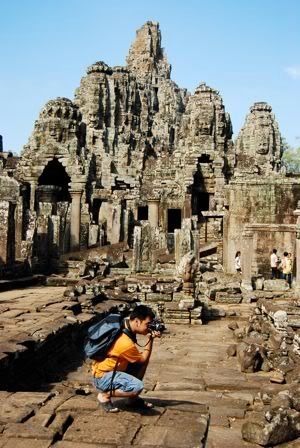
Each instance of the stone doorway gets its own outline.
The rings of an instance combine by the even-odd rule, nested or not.
[[[7,251],[6,262],[9,266],[9,264],[13,264],[15,260],[15,225],[16,227],[15,216],[16,204],[9,202],[8,213],[8,220],[7,241]]]
[[[209,210],[210,200],[210,195],[207,191],[206,185],[205,184],[205,180],[203,176],[203,165],[206,167],[203,162],[198,164],[198,169],[194,176],[194,181],[192,187],[192,214],[197,215],[199,220],[201,221],[202,216],[201,212]],[[198,159],[202,160],[202,158]]]
[[[193,215],[197,215],[200,220],[201,217],[201,212],[210,210],[209,209],[210,196],[209,193],[203,191],[202,192],[200,188],[199,189],[195,189],[193,190],[192,203],[192,213]]]
[[[92,215],[94,224],[99,224],[99,214],[102,202],[102,200],[97,198],[93,199],[92,211]]]
[[[174,233],[175,229],[181,229],[182,211],[181,209],[168,209],[168,233]]]
[[[47,164],[38,180],[38,185],[36,191],[36,195],[35,210],[37,214],[37,218],[36,231],[34,235],[33,254],[38,259],[37,272],[47,273],[55,270],[60,256],[70,250],[71,204],[71,196],[69,192],[69,184],[71,180],[64,167],[57,158],[52,158]]]
[[[38,183],[39,187],[44,186],[50,186],[57,187],[53,191],[56,197],[56,202],[71,202],[71,197],[70,197],[68,184],[69,184],[71,180],[62,164],[58,161],[59,160],[55,158],[49,162],[43,172],[39,178]],[[43,193],[41,196],[43,200]],[[40,202],[44,202],[42,199]],[[40,190],[43,191],[43,188]]]
[[[138,207],[138,220],[140,221],[145,220],[143,221],[148,220],[148,206],[142,206]]]

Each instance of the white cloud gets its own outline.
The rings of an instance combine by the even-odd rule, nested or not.
[[[294,66],[290,66],[285,68],[285,71],[291,78],[296,79],[300,79],[300,65],[296,65]]]

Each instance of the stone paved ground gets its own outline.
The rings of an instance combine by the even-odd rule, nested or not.
[[[262,385],[269,383],[269,373],[251,374],[240,373],[236,359],[227,357],[226,348],[233,342],[231,331],[227,328],[229,321],[229,317],[201,326],[191,326],[169,325],[168,332],[156,345],[145,380],[145,397],[155,404],[155,409],[142,413],[128,409],[122,400],[117,401],[122,410],[119,414],[107,415],[97,406],[96,393],[91,386],[88,363],[72,371],[59,382],[37,387],[32,391],[0,392],[0,448],[90,448],[103,447],[126,448],[130,446],[152,448],[156,447],[215,448],[241,448],[254,446],[241,440],[240,429],[246,413],[251,409],[255,395]],[[18,321],[20,310],[31,309],[60,298],[64,288],[33,288],[23,291],[12,291],[0,294],[0,306],[9,305],[10,314],[3,321],[8,326],[11,338],[14,330],[19,335]],[[238,322],[245,321],[252,305],[241,304],[233,308],[239,312]],[[49,323],[49,317],[42,313],[37,319],[40,328]],[[300,446],[299,440],[281,446],[287,448],[295,448]],[[5,331],[3,327],[1,341],[5,339]]]

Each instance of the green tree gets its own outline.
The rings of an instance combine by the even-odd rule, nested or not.
[[[288,173],[300,173],[300,147],[292,147],[286,143],[286,141],[283,137],[282,142],[282,148],[283,152],[282,161]]]

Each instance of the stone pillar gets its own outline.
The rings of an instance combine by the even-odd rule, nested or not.
[[[135,226],[134,231],[134,240],[133,249],[132,268],[133,272],[152,272],[154,268],[154,254],[156,247],[156,242],[155,233],[157,229],[152,228],[148,222],[144,222],[141,226]]]
[[[191,194],[186,194],[184,203],[183,214],[183,218],[191,218],[192,216],[192,198]]]
[[[159,199],[152,199],[148,200],[148,220],[151,227],[159,227]]]
[[[115,200],[114,202],[110,202],[109,204],[110,212],[110,218],[108,221],[108,227],[107,229],[108,239],[111,244],[113,244],[117,243],[121,241],[121,235],[122,231],[121,227],[122,215],[122,204],[120,200]]]
[[[82,190],[70,190],[71,200],[72,198],[71,209],[71,233],[70,237],[71,241],[70,240],[71,251],[74,251],[79,250],[80,246],[80,227],[81,205],[81,200]]]
[[[194,252],[197,259],[198,259],[198,255],[195,251],[199,249],[196,247],[192,231],[192,220],[187,218],[182,221],[182,229],[175,229],[174,235],[175,243],[175,256],[176,266],[178,266],[182,258],[190,252]]]
[[[242,243],[241,258],[242,280],[241,287],[246,290],[251,291],[253,290],[252,283],[252,269],[253,247],[253,233],[246,229],[242,235]]]
[[[227,210],[226,210],[224,214],[223,221],[223,258],[222,262],[225,273],[233,273],[234,271],[234,256],[230,254],[234,252],[232,240],[228,238],[229,224],[229,214]]]
[[[4,200],[0,200],[0,265],[8,263],[8,255],[9,249],[8,251],[9,245],[8,237],[9,231],[9,213],[10,205],[9,201]]]
[[[134,236],[133,248],[132,267],[132,271],[135,273],[140,271],[141,263],[141,245],[142,231],[141,227],[135,225],[134,229],[134,233],[133,238]]]
[[[300,289],[300,201],[298,201],[297,208],[293,213],[297,217],[296,230],[296,251],[295,255],[296,265],[296,271],[295,288],[298,292]]]
[[[16,259],[20,259],[22,257],[21,250],[23,231],[23,203],[20,199],[16,204],[15,219],[15,257]]]
[[[35,202],[36,188],[36,184],[34,182],[30,182],[30,210],[32,210],[33,211],[35,206]]]

